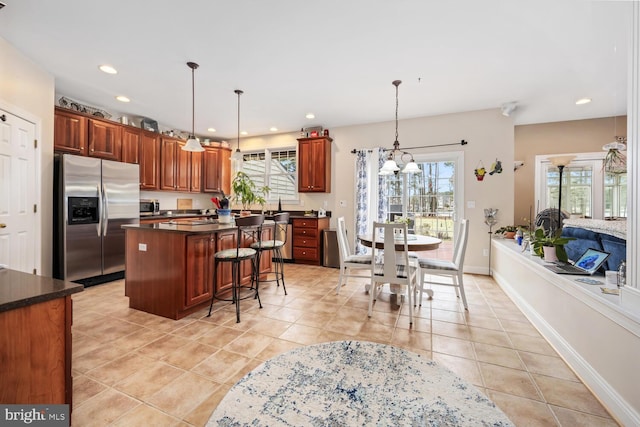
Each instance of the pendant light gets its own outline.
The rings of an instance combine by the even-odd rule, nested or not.
[[[192,129],[186,144],[182,146],[182,150],[186,151],[197,152],[201,152],[205,151],[200,142],[196,139],[194,130],[195,112],[195,94],[194,75],[194,71],[200,66],[196,63],[192,62],[187,62],[187,66],[192,69]]]
[[[236,150],[231,157],[237,164],[237,170],[241,169],[241,165],[243,160],[243,156],[240,150],[240,97],[243,93],[242,90],[237,89],[233,91],[236,93],[238,98],[237,103],[237,127],[238,125],[237,134],[237,146]]]
[[[396,99],[395,122],[395,140],[393,144],[393,149],[387,150],[388,152],[387,159],[379,171],[379,175],[389,175],[396,174],[400,169],[395,158],[398,157],[401,161],[407,154],[410,158],[410,159],[402,170],[402,173],[420,173],[421,171],[415,162],[412,155],[405,151],[400,150],[398,139],[398,87],[402,82],[399,80],[395,80],[391,83],[396,87]]]

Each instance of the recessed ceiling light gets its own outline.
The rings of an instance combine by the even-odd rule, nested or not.
[[[307,113],[305,117],[308,119],[312,119],[316,117],[315,116],[313,113]]]
[[[216,129],[211,127],[206,130],[209,132],[216,132]]]
[[[278,131],[278,128],[276,127],[272,127],[269,129],[271,132],[275,132]]]
[[[590,103],[593,100],[590,98],[580,98],[582,99],[578,99],[575,103],[577,105],[582,105]]]
[[[130,100],[128,97],[120,95],[121,96],[116,96],[116,99],[121,102],[127,103],[131,101]]]
[[[248,132],[246,131],[241,131],[240,134],[243,135],[248,135]]]
[[[116,69],[109,65],[100,65],[99,68],[102,71],[108,74],[117,74],[118,72]]]

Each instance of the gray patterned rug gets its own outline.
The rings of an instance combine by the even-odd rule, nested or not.
[[[513,426],[504,413],[480,391],[437,363],[414,353],[392,346],[360,341],[339,341],[297,348],[267,361],[249,373],[231,388],[210,417],[207,426],[373,426]]]

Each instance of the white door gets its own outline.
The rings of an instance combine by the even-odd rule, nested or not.
[[[0,263],[12,269],[29,273],[33,273],[35,268],[35,242],[36,216],[34,207],[36,203],[35,170],[35,125],[4,110],[0,109]]]

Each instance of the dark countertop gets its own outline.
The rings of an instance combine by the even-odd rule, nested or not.
[[[9,269],[0,269],[0,312],[7,311],[63,297],[75,293],[80,292],[84,289],[83,285],[71,282],[25,273]]]
[[[127,229],[150,230],[154,230],[166,232],[174,232],[192,234],[205,234],[209,233],[236,229],[235,224],[219,224],[215,219],[210,223],[197,223],[195,224],[189,223],[189,219],[182,218],[176,219],[171,219],[167,218],[167,222],[154,223],[150,224],[128,224],[122,225],[122,228]],[[273,221],[269,220],[265,220],[264,224],[267,225],[273,224]]]
[[[214,209],[210,209],[208,213],[203,214],[199,211],[161,211],[160,215],[152,215],[140,216],[140,220],[174,219],[207,217],[212,218],[217,218],[217,215]],[[318,218],[317,212],[315,210],[313,214],[307,214],[303,211],[288,211],[290,214],[290,218]],[[268,216],[277,213],[273,211],[268,211],[264,214]],[[331,217],[331,212],[327,212],[327,217]],[[254,213],[260,213],[260,211],[251,211]],[[236,209],[234,213],[239,212]],[[171,212],[171,214],[166,213]]]

